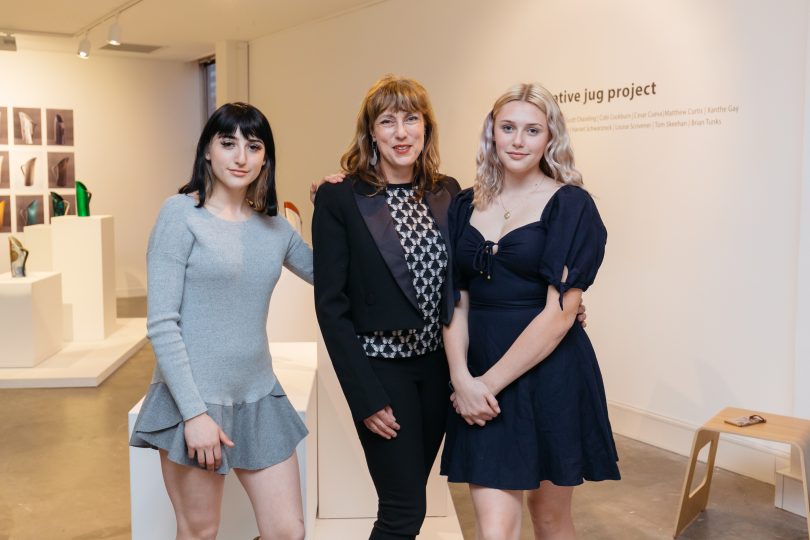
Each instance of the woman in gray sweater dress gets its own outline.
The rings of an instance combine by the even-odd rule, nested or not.
[[[262,113],[250,105],[235,103],[222,106],[209,119],[199,140],[191,181],[165,202],[150,237],[148,248],[148,334],[158,359],[153,378],[136,423],[130,445],[159,449],[164,481],[177,518],[177,539],[216,538],[225,474],[233,468],[250,499],[263,540],[303,538],[304,534],[297,459],[294,450],[307,431],[273,373],[266,332],[269,300],[283,265],[308,282],[312,282],[312,252],[282,216],[277,216],[274,144],[270,125]]]

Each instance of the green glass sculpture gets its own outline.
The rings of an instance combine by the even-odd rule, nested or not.
[[[15,236],[9,236],[9,243],[11,267],[11,273],[12,277],[26,277],[25,267],[29,252]]]
[[[57,193],[51,192],[52,211],[51,213],[52,217],[62,216],[67,215],[70,207],[70,203]]]
[[[19,210],[21,221],[23,226],[33,225],[38,224],[37,214],[39,210],[40,204],[40,200],[34,200],[25,208]]]
[[[76,204],[77,216],[83,216],[85,217],[90,215],[89,203],[92,195],[92,193],[88,191],[85,185],[81,181],[76,181]]]

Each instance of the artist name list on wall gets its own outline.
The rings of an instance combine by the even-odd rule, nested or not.
[[[684,108],[670,108],[640,111],[590,114],[570,114],[565,117],[571,132],[594,132],[640,130],[650,130],[680,128],[709,128],[721,126],[739,113],[741,108],[737,105],[708,105]]]
[[[637,130],[649,130],[679,128],[710,128],[722,125],[740,112],[739,104],[718,104],[684,107],[661,108],[652,104],[652,100],[659,100],[659,85],[655,82],[640,84],[633,82],[628,85],[585,89],[571,91],[565,89],[553,95],[566,116],[566,121],[571,132],[603,132]],[[611,109],[631,103],[635,106],[645,106],[645,108],[633,111],[620,111],[585,113],[580,109],[572,111],[572,107],[588,105],[589,109],[598,105]]]

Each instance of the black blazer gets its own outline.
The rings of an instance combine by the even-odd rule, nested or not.
[[[355,421],[361,421],[388,405],[390,400],[374,373],[356,334],[379,330],[386,331],[424,327],[425,322],[418,307],[416,293],[401,244],[383,192],[373,195],[375,188],[351,175],[339,184],[322,184],[317,193],[312,224],[312,234],[314,254],[314,283],[316,314],[326,346]],[[451,254],[446,212],[451,199],[460,189],[458,182],[450,177],[442,177],[433,190],[425,194],[425,200]],[[451,283],[448,274],[443,287],[440,320],[444,325],[449,323],[454,303]]]

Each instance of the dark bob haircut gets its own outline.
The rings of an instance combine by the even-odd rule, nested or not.
[[[275,168],[276,164],[274,140],[269,122],[262,112],[251,105],[240,102],[224,104],[214,112],[204,127],[197,146],[191,180],[178,191],[184,194],[196,193],[199,201],[197,207],[202,207],[214,184],[215,179],[210,163],[205,157],[210,143],[218,135],[233,136],[238,129],[245,138],[256,137],[263,142],[265,150],[265,160],[258,176],[248,187],[246,197],[255,211],[271,216],[276,216],[278,208],[275,180]]]

